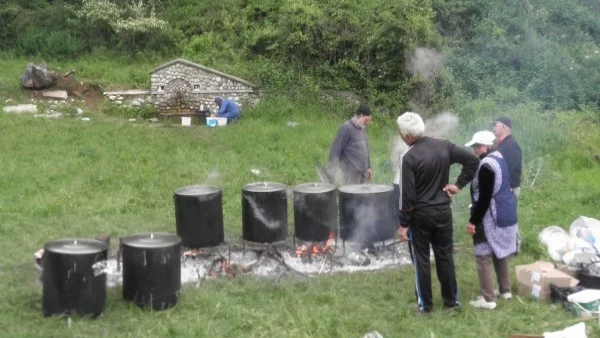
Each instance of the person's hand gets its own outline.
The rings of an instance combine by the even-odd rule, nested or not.
[[[372,169],[369,168],[367,171],[366,176],[367,180],[371,180],[373,176]]]
[[[468,223],[466,227],[466,229],[467,233],[473,236],[476,232],[476,227],[472,223]]]
[[[447,195],[448,197],[452,198],[452,197],[460,192],[460,189],[454,184],[447,184],[443,189],[443,190]]]
[[[409,238],[408,234],[409,228],[401,226],[398,230],[398,233],[400,238],[402,242],[408,242],[409,240]]]

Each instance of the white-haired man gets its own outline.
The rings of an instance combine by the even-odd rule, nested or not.
[[[436,269],[441,288],[444,308],[460,308],[453,256],[453,229],[450,197],[458,192],[473,179],[478,165],[477,157],[445,139],[424,136],[425,126],[419,114],[408,112],[401,115],[397,120],[397,126],[401,138],[410,147],[401,160],[401,192],[399,218],[400,222],[400,236],[403,241],[409,242],[416,273],[416,286],[418,306],[421,313],[431,312],[433,308],[430,265],[430,244],[433,250],[436,263]],[[450,166],[456,163],[462,164],[462,169],[455,183],[449,185],[449,176]]]

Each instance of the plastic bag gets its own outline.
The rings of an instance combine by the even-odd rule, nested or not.
[[[593,246],[596,244],[597,239],[600,239],[600,221],[595,219],[583,216],[580,216],[571,224],[569,232],[572,237],[580,238],[584,240]]]
[[[549,226],[541,231],[538,235],[540,242],[546,246],[549,254],[553,261],[562,261],[562,258],[565,254],[573,249],[571,243],[571,237],[565,230],[558,226]]]

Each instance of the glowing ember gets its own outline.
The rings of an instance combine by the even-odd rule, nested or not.
[[[330,232],[328,240],[324,243],[312,243],[311,245],[303,244],[297,246],[295,251],[296,257],[304,258],[305,257],[314,257],[329,254],[335,251],[337,234],[334,232]]]

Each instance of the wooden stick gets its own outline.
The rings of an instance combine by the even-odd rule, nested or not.
[[[540,164],[538,165],[538,169],[535,176],[534,175],[534,179],[533,179],[531,184],[530,187],[533,187],[536,180],[540,172],[543,162],[543,160],[540,160]]]

